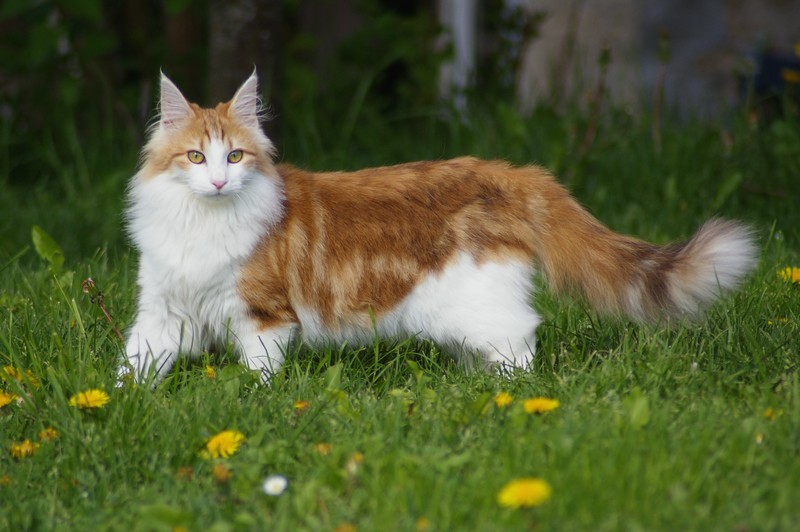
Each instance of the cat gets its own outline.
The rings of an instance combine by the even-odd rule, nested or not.
[[[546,170],[536,166],[515,167],[508,163],[465,157],[445,161],[419,162],[348,172],[313,173],[275,162],[275,148],[261,129],[257,77],[254,71],[229,101],[209,110],[188,102],[173,82],[161,74],[160,113],[143,149],[140,165],[129,187],[126,215],[129,233],[140,254],[138,312],[129,333],[120,376],[132,372],[136,380],[161,378],[179,354],[196,355],[214,345],[231,345],[249,368],[261,371],[265,381],[280,368],[287,345],[294,340],[363,343],[380,336],[428,338],[450,351],[465,365],[486,368],[529,368],[536,347],[535,331],[541,320],[530,304],[534,271],[540,271],[554,293],[577,292],[597,311],[641,322],[695,319],[723,293],[735,288],[756,264],[757,250],[752,230],[736,221],[710,220],[687,243],[658,246],[612,232],[584,210]]]

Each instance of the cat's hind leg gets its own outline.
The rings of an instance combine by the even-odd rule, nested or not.
[[[542,319],[535,313],[527,303],[509,298],[502,298],[496,296],[484,306],[471,306],[470,311],[468,330],[460,331],[464,338],[457,350],[458,362],[467,368],[481,369],[485,370],[528,369],[535,355],[536,341],[535,331]],[[492,310],[492,303],[499,306]]]
[[[520,260],[477,262],[470,254],[462,253],[439,273],[431,274],[416,287],[402,305],[403,325],[409,332],[420,333],[439,343],[456,348],[459,362],[466,366],[489,369],[498,368],[528,368],[535,352],[535,330],[542,320],[529,305],[532,291],[532,266]]]

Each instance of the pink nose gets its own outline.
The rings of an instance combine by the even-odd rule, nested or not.
[[[212,180],[211,182],[214,187],[218,190],[220,190],[226,185],[227,181],[225,180],[218,181],[216,180]]]

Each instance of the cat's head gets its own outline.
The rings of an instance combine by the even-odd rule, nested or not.
[[[220,199],[241,193],[253,179],[260,179],[272,173],[273,145],[263,132],[259,123],[258,81],[255,71],[237,91],[231,100],[208,109],[189,102],[173,82],[162,73],[158,121],[153,127],[143,153],[143,162],[139,177],[144,180],[168,180],[170,184],[187,187],[194,195]]]

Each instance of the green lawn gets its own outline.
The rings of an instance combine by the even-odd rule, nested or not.
[[[800,266],[800,124],[790,119],[754,126],[734,115],[726,124],[666,124],[656,151],[646,122],[617,112],[607,112],[592,148],[581,158],[576,155],[586,123],[582,116],[541,111],[524,120],[501,108],[464,124],[440,122],[437,118],[395,119],[357,129],[345,143],[317,133],[321,126],[299,128],[284,140],[283,159],[312,168],[345,168],[466,154],[544,164],[558,174],[596,215],[614,229],[660,242],[687,237],[705,219],[717,215],[742,219],[756,227],[763,251],[760,267],[741,290],[711,309],[704,323],[665,330],[599,318],[578,301],[555,301],[542,286],[533,305],[544,315],[534,369],[506,377],[465,373],[431,345],[411,339],[356,348],[295,349],[270,387],[264,387],[227,352],[182,365],[157,387],[115,386],[115,361],[122,346],[97,305],[80,288],[84,278],[94,279],[116,324],[123,330],[134,314],[136,257],[127,249],[119,215],[126,178],[135,166],[136,148],[125,139],[100,139],[65,150],[43,144],[50,170],[30,184],[11,178],[14,165],[6,163],[5,190],[0,200],[0,369],[6,375],[0,389],[18,396],[0,409],[0,530],[178,530],[391,530],[794,530],[800,520],[800,287],[777,275],[786,266]],[[551,498],[535,508],[510,509],[498,505],[497,494],[510,480],[528,477],[544,479],[552,488]],[[54,276],[30,243],[33,224],[41,226],[64,251],[65,263]],[[202,452],[209,437],[227,429],[241,432],[245,442],[228,458],[204,458]],[[70,406],[70,397],[90,388],[107,391],[110,401],[96,410]],[[535,397],[557,398],[560,407],[542,414],[526,413],[523,401]],[[261,484],[272,473],[286,477],[289,486],[279,495],[266,495]],[[501,408],[493,399],[506,391],[514,400]],[[55,440],[39,439],[48,426],[59,432]],[[27,438],[32,456],[23,455]]]

